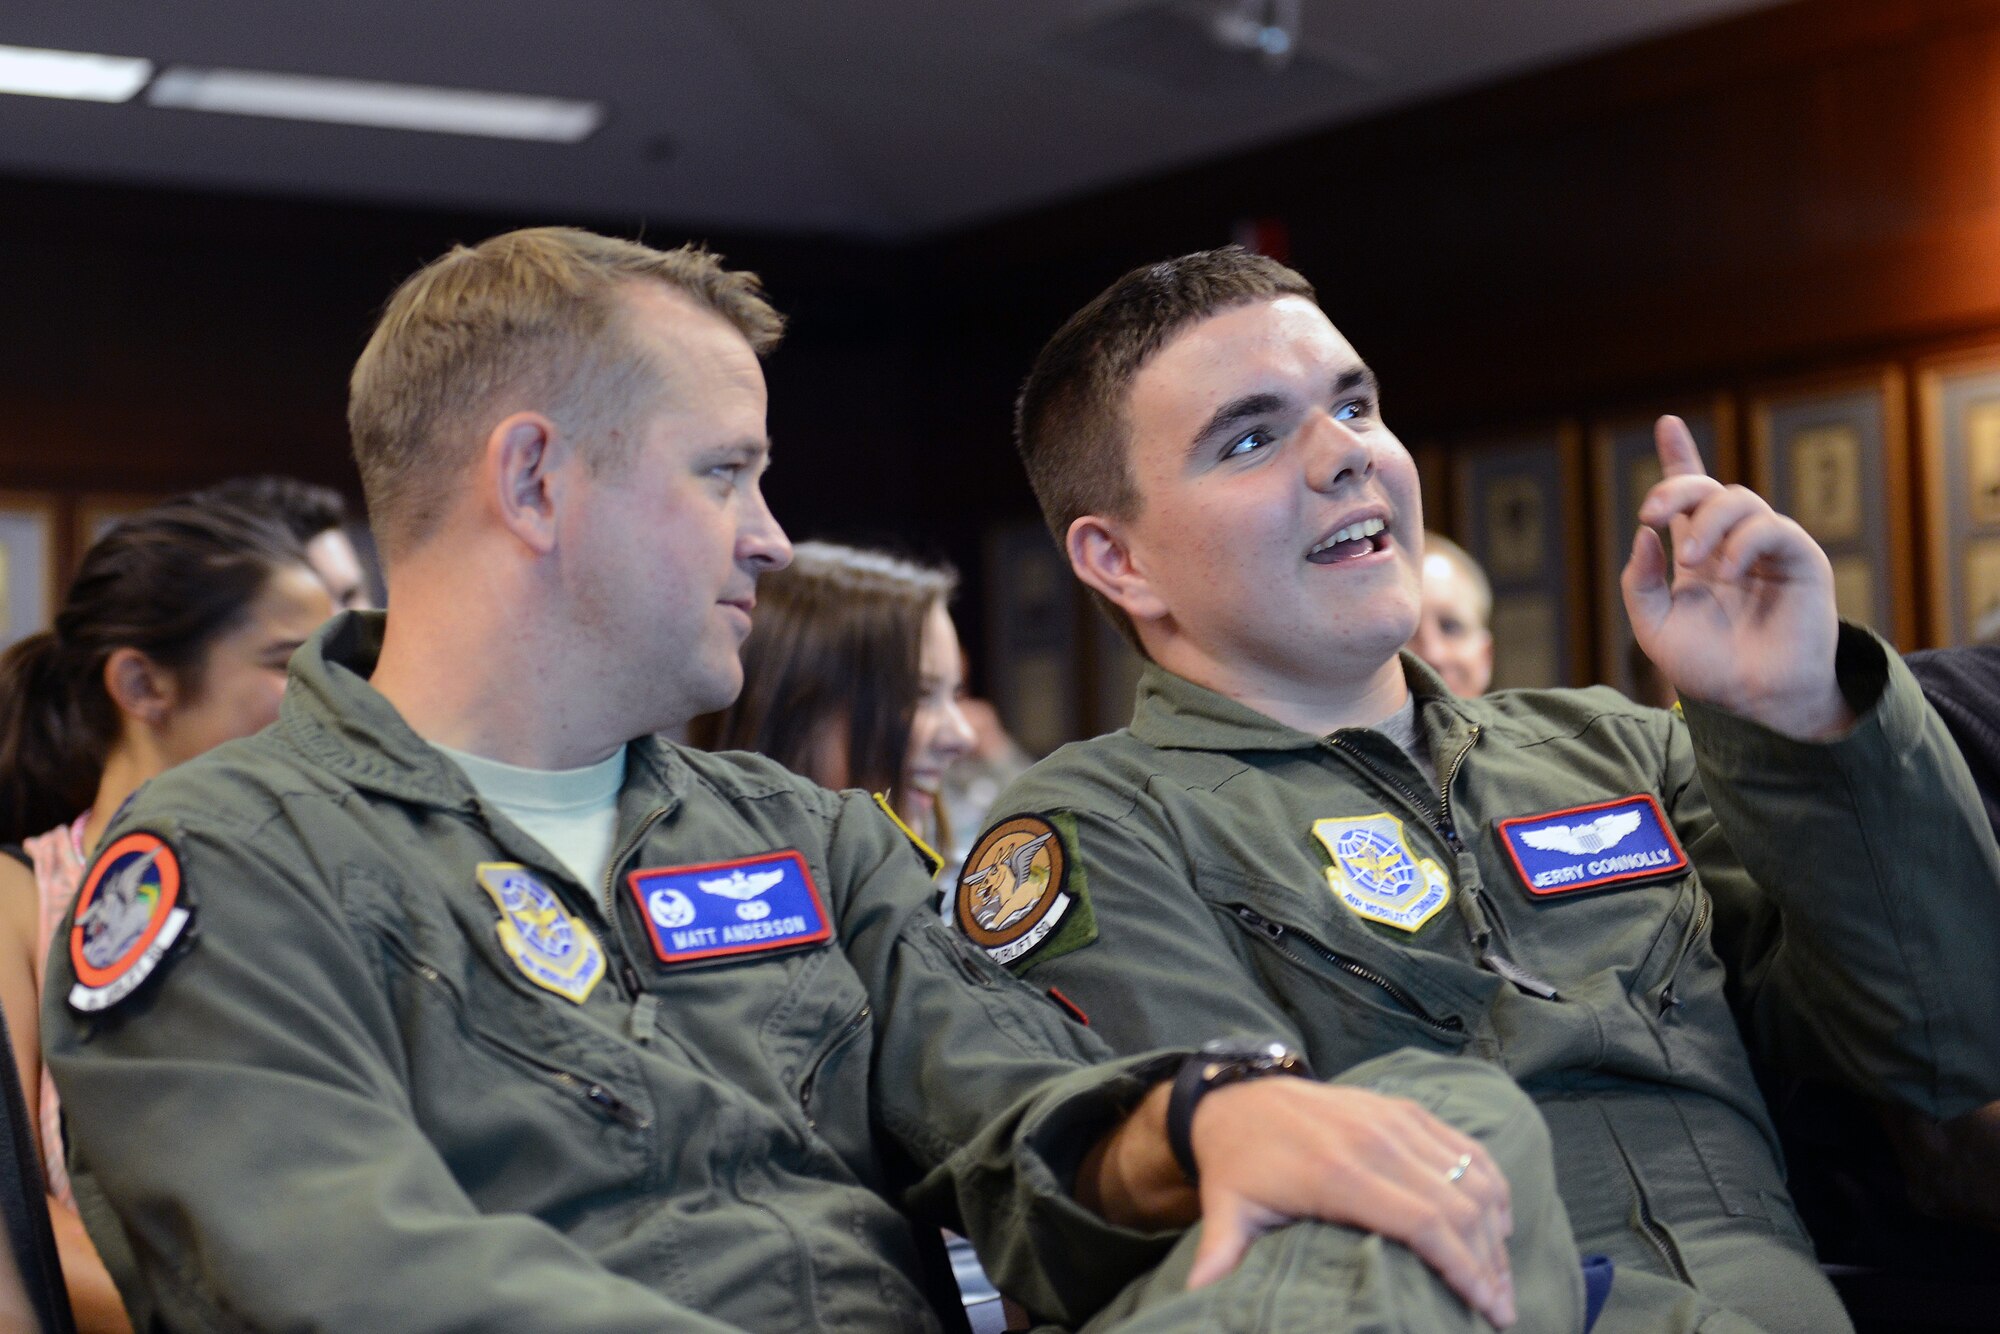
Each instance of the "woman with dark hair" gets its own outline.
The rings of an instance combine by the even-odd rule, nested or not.
[[[798,543],[790,567],[759,579],[752,631],[743,645],[744,688],[731,708],[696,719],[690,740],[706,749],[739,749],[760,752],[826,787],[859,787],[883,795],[899,817],[937,847],[950,844],[936,796],[945,768],[972,748],[975,737],[957,702],[963,683],[962,654],[946,605],[957,584],[953,572],[876,552],[826,543]]]
[[[118,1295],[77,1214],[63,1162],[58,1099],[39,1058],[39,997],[48,945],[76,894],[92,850],[126,798],[148,778],[230,739],[256,731],[275,719],[291,652],[331,614],[331,601],[295,539],[273,522],[229,506],[184,500],[166,503],[122,521],[90,548],[51,629],[23,639],[0,657],[0,840],[9,856],[0,857],[0,996],[24,1093],[30,1103],[48,1186],[51,1217],[79,1330],[126,1330],[130,1327]]]

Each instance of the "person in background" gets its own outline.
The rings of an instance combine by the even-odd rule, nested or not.
[[[862,788],[881,795],[900,819],[935,849],[949,849],[952,835],[938,793],[946,770],[973,750],[977,738],[960,704],[964,659],[947,604],[957,585],[954,572],[874,551],[822,542],[797,543],[791,566],[761,579],[751,633],[743,644],[744,689],[730,707],[694,720],[690,739],[706,750],[753,750],[828,788]]]
[[[1425,533],[1423,543],[1421,621],[1407,648],[1439,673],[1452,692],[1464,698],[1483,694],[1490,684],[1493,667],[1493,646],[1489,626],[1493,600],[1490,582],[1478,563],[1459,545],[1438,533]]]
[[[330,488],[286,476],[264,475],[230,479],[195,494],[194,499],[228,504],[274,518],[289,530],[301,545],[312,568],[326,585],[336,610],[368,610],[374,606],[370,583],[359,553],[347,530],[347,505],[339,493]]]
[[[828,788],[861,787],[878,794],[944,863],[951,855],[954,831],[940,792],[945,774],[973,752],[977,737],[959,698],[964,682],[964,658],[947,606],[956,585],[955,573],[877,552],[820,542],[797,543],[790,567],[762,577],[751,632],[743,646],[744,687],[733,706],[693,720],[689,738],[706,750],[753,750]],[[950,1234],[946,1246],[974,1333],[1006,1326],[998,1295],[966,1240]]]
[[[79,1329],[97,1331],[129,1329],[119,1297],[81,1222],[64,1166],[59,1101],[40,1059],[38,1001],[49,940],[75,895],[92,851],[114,815],[142,782],[223,742],[255,731],[276,719],[288,657],[332,612],[329,596],[288,531],[256,513],[217,503],[182,500],[161,505],[121,522],[90,548],[51,629],[30,636],[0,656],[0,839],[10,856],[0,858],[0,998],[47,1180],[51,1219]]]

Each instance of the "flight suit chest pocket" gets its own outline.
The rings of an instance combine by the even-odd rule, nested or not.
[[[1327,892],[1321,885],[1303,891],[1220,866],[1202,866],[1197,873],[1206,898],[1264,980],[1265,989],[1293,1012],[1318,1064],[1328,1065],[1328,1054],[1341,1053],[1343,1065],[1404,1045],[1459,1052],[1473,1041],[1486,1007],[1484,978],[1470,977],[1468,987],[1452,976],[1463,968],[1447,957],[1398,950],[1377,941],[1358,923],[1342,923],[1338,905],[1311,901]]]
[[[469,1194],[486,1210],[513,1210],[546,1216],[600,1191],[613,1191],[652,1174],[657,1166],[656,1115],[648,1085],[633,1053],[584,1016],[580,1006],[508,977],[512,964],[476,931],[494,932],[494,922],[463,923],[447,912],[432,914],[413,893],[394,909],[358,914],[380,942],[383,973],[403,1041],[412,1114]],[[382,889],[370,876],[345,876],[351,905]]]

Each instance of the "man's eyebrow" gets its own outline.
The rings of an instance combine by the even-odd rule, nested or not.
[[[1286,406],[1286,400],[1279,394],[1261,392],[1240,396],[1221,405],[1193,438],[1190,444],[1190,453],[1199,452],[1215,438],[1248,422],[1280,410]]]
[[[1333,386],[1332,397],[1338,397],[1357,389],[1365,388],[1372,392],[1379,391],[1379,384],[1373,370],[1363,365],[1342,372],[1336,379]]]

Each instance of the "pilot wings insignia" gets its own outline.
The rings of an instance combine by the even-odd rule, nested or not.
[[[1536,829],[1523,829],[1520,835],[1523,842],[1536,849],[1582,855],[1598,853],[1613,848],[1641,826],[1641,811],[1628,809],[1608,813],[1588,822],[1569,825],[1551,825]]]
[[[1529,893],[1542,898],[1675,875],[1685,870],[1688,862],[1654,795],[1642,793],[1609,801],[1498,820],[1494,829]]]
[[[705,892],[740,901],[756,898],[778,884],[785,877],[782,868],[749,874],[738,868],[725,878],[697,880],[698,887]]]

